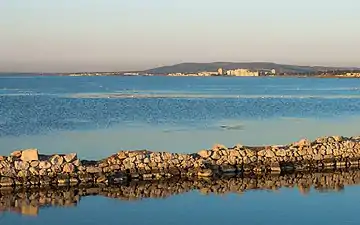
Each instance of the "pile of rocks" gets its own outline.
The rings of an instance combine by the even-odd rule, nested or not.
[[[282,145],[259,147],[249,147],[238,145],[229,149],[224,146],[218,145],[211,150],[203,150],[198,153],[206,162],[213,171],[229,172],[242,171],[248,172],[252,171],[256,173],[289,171],[303,171],[323,169],[328,169],[354,167],[359,167],[360,151],[360,140],[358,137],[348,138],[338,136],[326,137],[319,138],[312,142],[304,138],[298,142],[287,145]]]
[[[58,154],[50,156],[44,155],[39,155],[37,149],[26,149],[12,152],[8,157],[2,156],[0,162],[0,184],[2,187],[18,185],[49,185],[53,183],[65,183],[73,181],[70,175],[75,174],[82,168],[81,163],[79,159],[77,159],[77,154],[73,153],[65,155],[58,155]],[[58,179],[51,179],[56,178]]]
[[[184,177],[191,177],[195,176],[206,177],[232,173],[253,173],[257,174],[278,173],[285,171],[314,171],[341,168],[359,168],[360,150],[360,137],[347,138],[335,136],[319,138],[311,142],[305,139],[288,145],[278,146],[249,147],[240,145],[230,148],[220,145],[215,145],[211,150],[204,150],[191,154],[183,154],[163,152],[153,152],[145,150],[137,151],[121,151],[107,158],[97,161],[78,160],[75,153],[64,155],[39,155],[37,149],[30,149],[12,152],[8,157],[0,156],[0,187],[27,186],[68,185],[89,184],[112,184],[121,182],[129,178],[149,180],[175,176]]]

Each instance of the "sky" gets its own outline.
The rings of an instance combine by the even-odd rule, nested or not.
[[[140,70],[160,66],[188,62],[210,62],[223,61],[240,62],[261,61],[305,65],[360,66],[360,31],[359,27],[360,15],[360,0],[217,0],[30,0],[0,0],[0,72],[55,72]]]

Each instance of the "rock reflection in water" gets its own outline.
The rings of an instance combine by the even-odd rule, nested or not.
[[[221,195],[231,193],[243,194],[247,191],[252,190],[269,190],[275,191],[281,188],[293,188],[297,187],[302,194],[309,194],[311,187],[320,192],[333,191],[342,191],[346,185],[355,185],[360,183],[360,171],[338,171],[326,173],[314,173],[308,174],[304,173],[288,174],[277,176],[244,176],[246,177],[234,176],[224,177],[220,179],[209,179],[205,178],[187,179],[177,178],[149,181],[132,181],[128,183],[116,186],[108,186],[66,187],[54,189],[49,188],[47,189],[0,189],[0,209],[3,213],[7,211],[36,216],[41,208],[54,206],[75,207],[80,201],[82,197],[97,195],[125,201],[129,201],[140,200],[146,198],[164,198],[192,191],[197,190],[202,194],[217,194]]]

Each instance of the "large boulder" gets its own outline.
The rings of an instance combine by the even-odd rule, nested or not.
[[[55,155],[51,157],[50,161],[52,165],[62,166],[61,165],[63,164],[64,160],[65,159],[61,156],[59,155]]]
[[[306,146],[311,146],[311,141],[307,139],[303,139],[299,140],[299,141],[294,143],[294,144],[292,145],[301,147]]]
[[[21,154],[21,160],[24,161],[37,161],[39,159],[38,156],[38,150],[36,149],[25,149],[27,150],[23,150]]]
[[[10,154],[10,156],[18,158],[20,158],[22,154],[22,151],[18,150],[14,151]]]
[[[33,167],[31,167],[30,166],[29,171],[32,175],[37,176],[39,175],[39,171],[35,168]]]
[[[206,159],[210,157],[212,153],[212,151],[204,150],[202,150],[198,152],[198,155],[205,159]]]
[[[63,172],[66,173],[73,173],[75,170],[75,166],[71,163],[66,163],[63,168]]]
[[[66,155],[65,154],[64,158],[67,163],[70,163],[76,160],[77,158],[77,154],[75,153],[71,153]]]
[[[47,169],[51,168],[51,163],[47,161],[41,161],[39,164],[39,168],[42,169]]]
[[[276,156],[285,157],[286,155],[286,151],[283,149],[280,149],[276,150],[275,154]]]
[[[120,151],[120,153],[119,151],[117,155],[120,160],[123,160],[127,158],[127,155],[125,151]]]
[[[340,142],[344,141],[345,138],[342,136],[334,136],[332,137],[336,142]]]
[[[268,149],[266,150],[265,151],[265,157],[269,158],[273,158],[277,156],[275,154],[274,151],[271,150],[273,149]]]
[[[213,152],[212,156],[210,157],[215,160],[219,160],[221,157],[221,156],[218,151],[214,151],[216,152]]]
[[[30,166],[28,162],[24,161],[15,161],[14,164],[15,169],[18,170],[27,170],[29,167]]]
[[[219,144],[215,144],[212,148],[213,151],[228,150],[228,149],[225,145]]]

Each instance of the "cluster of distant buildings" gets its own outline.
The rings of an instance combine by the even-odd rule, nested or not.
[[[351,73],[346,73],[346,75],[344,76],[349,77],[360,77],[360,72],[353,72]]]
[[[240,68],[231,70],[226,70],[222,68],[219,68],[217,71],[213,72],[203,71],[205,72],[191,73],[169,73],[168,76],[256,76],[269,75],[267,76],[275,75],[276,73],[275,69],[267,70],[263,70],[259,71],[259,70],[254,71],[254,70]]]
[[[304,73],[283,73],[274,69],[259,69],[257,70],[241,68],[233,69],[228,69],[218,68],[217,71],[207,71],[188,73],[177,73],[159,74],[155,74],[135,72],[85,72],[64,74],[61,75],[76,76],[113,76],[117,75],[124,76],[153,76],[157,75],[178,76],[199,76],[203,77],[212,76],[224,76],[247,77],[270,76],[287,76],[294,75],[303,76],[326,77],[347,77],[360,78],[360,70],[342,70],[320,71],[316,71]]]

